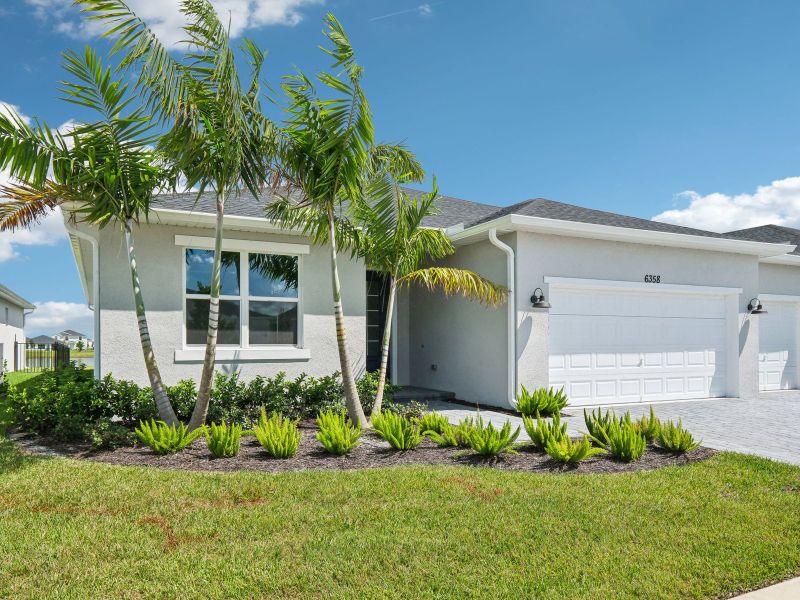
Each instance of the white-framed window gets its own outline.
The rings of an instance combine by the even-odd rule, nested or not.
[[[290,244],[243,243],[227,243],[223,248],[222,259],[218,345],[223,348],[302,347],[301,255],[307,252],[306,247],[298,245],[296,251]],[[208,248],[208,243],[194,244],[197,240],[190,238],[183,249],[184,327],[184,348],[202,347],[206,341],[212,268],[214,251]]]

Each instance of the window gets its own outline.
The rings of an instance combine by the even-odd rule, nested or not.
[[[295,346],[299,344],[299,257],[294,255],[223,251],[220,284],[220,308],[218,345],[243,347],[276,345]],[[213,250],[186,248],[185,253],[185,319],[187,345],[203,345],[206,341],[211,283],[211,276],[214,254]]]

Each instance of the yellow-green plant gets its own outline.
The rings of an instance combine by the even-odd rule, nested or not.
[[[584,408],[584,419],[589,434],[590,440],[598,446],[605,448],[609,445],[608,432],[609,428],[615,424],[632,423],[630,413],[626,412],[622,417],[618,417],[612,410],[608,410],[604,413],[600,408],[598,408],[589,415]]]
[[[650,408],[649,415],[642,415],[635,423],[637,430],[646,438],[647,442],[653,442],[657,436],[661,426],[660,420],[657,418],[651,404]]]
[[[319,414],[316,420],[319,430],[315,437],[324,447],[327,452],[337,455],[343,455],[349,452],[357,446],[362,433],[362,429],[347,419],[345,413],[330,410]]]
[[[392,412],[382,412],[373,416],[372,422],[375,432],[397,450],[410,450],[416,448],[421,442],[423,437],[418,426],[412,420]]]
[[[691,433],[683,427],[680,418],[677,424],[672,421],[668,421],[662,424],[657,435],[657,443],[664,449],[677,454],[687,453],[697,448],[701,442],[695,440]]]
[[[511,424],[508,420],[500,429],[495,428],[491,422],[484,424],[483,418],[478,414],[474,426],[468,435],[469,447],[482,456],[496,456],[503,453],[515,453],[513,445],[520,433],[520,427],[518,427],[512,432]]]
[[[618,460],[625,462],[633,462],[639,459],[644,454],[647,443],[645,436],[641,433],[636,424],[629,421],[619,421],[611,424],[606,431],[608,440],[608,444],[606,448],[611,455]]]
[[[469,448],[471,444],[469,440],[471,433],[476,427],[476,421],[471,417],[466,417],[459,421],[458,425],[453,428],[452,433],[456,440],[458,447],[465,448]]]
[[[135,430],[138,439],[158,454],[172,454],[182,450],[204,433],[204,427],[191,431],[182,423],[169,425],[165,422],[153,420],[147,421],[140,421],[139,425]]]
[[[548,443],[552,439],[559,441],[566,437],[567,424],[560,422],[560,415],[556,413],[553,417],[552,421],[548,421],[539,416],[535,418],[528,416],[523,416],[523,424],[526,431],[531,440],[531,445],[537,450],[544,453]]]
[[[587,458],[597,455],[606,453],[605,449],[593,447],[588,437],[585,434],[580,441],[573,441],[570,437],[565,437],[560,440],[551,439],[546,446],[546,451],[549,456],[559,463],[575,466]]]
[[[539,388],[532,391],[527,390],[526,386],[522,386],[517,398],[517,410],[524,415],[529,416],[550,416],[556,414],[560,414],[560,411],[568,405],[568,399],[563,388],[556,390],[553,388]]]
[[[423,434],[429,431],[432,431],[441,434],[445,428],[449,426],[449,422],[445,416],[435,412],[431,412],[422,415],[422,416],[415,419],[419,429]]]
[[[230,424],[223,422],[219,424],[213,423],[204,429],[208,448],[212,455],[218,458],[226,458],[235,456],[239,453],[242,430],[242,426],[237,424]]]
[[[296,455],[301,439],[301,435],[296,422],[284,417],[281,412],[275,412],[268,418],[266,412],[262,407],[259,419],[252,431],[259,443],[271,457],[283,459],[290,458]]]
[[[442,427],[440,432],[438,432],[431,430],[424,431],[424,435],[431,439],[440,447],[454,447],[459,446],[459,438],[456,433],[457,428],[448,423]]]

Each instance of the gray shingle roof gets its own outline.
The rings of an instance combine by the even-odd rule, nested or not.
[[[28,341],[33,343],[40,344],[52,344],[56,341],[52,337],[44,335],[40,335],[32,338],[28,338]]]
[[[498,207],[440,195],[437,205],[440,213],[426,218],[422,223],[428,227],[447,227],[468,221],[475,220],[496,211]],[[172,195],[160,195],[153,203],[153,208],[169,209],[190,212],[215,214],[215,196],[213,192],[204,192],[200,197],[195,193],[184,193]],[[244,192],[239,195],[230,197],[225,201],[225,212],[229,215],[260,218],[264,216],[265,199],[257,199],[248,192]],[[425,193],[420,191],[406,188],[406,192],[414,196]]]
[[[472,222],[466,223],[467,227],[490,221],[511,214],[559,220],[611,226],[625,228],[718,238],[727,237],[722,234],[634,217],[571,205],[542,198],[536,198],[503,208]]]
[[[800,230],[783,226],[770,224],[766,225],[728,232],[724,236],[745,240],[772,243],[788,243],[798,245],[798,247],[789,254],[800,255]]]

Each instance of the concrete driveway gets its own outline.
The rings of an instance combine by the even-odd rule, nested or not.
[[[659,403],[654,406],[656,414],[661,420],[682,418],[683,423],[704,445],[715,449],[735,451],[800,465],[800,391],[764,392],[759,400],[744,400],[732,398]],[[430,408],[447,416],[450,421],[456,423],[465,416],[474,416],[475,409],[450,402],[434,401],[429,403]],[[567,407],[564,412],[570,435],[579,435],[586,432],[582,409]],[[489,410],[480,410],[484,418],[500,425],[510,419],[515,426],[523,424],[520,417]],[[635,419],[650,409],[649,404],[611,406],[618,414],[629,410]],[[520,439],[527,439],[523,428]]]

